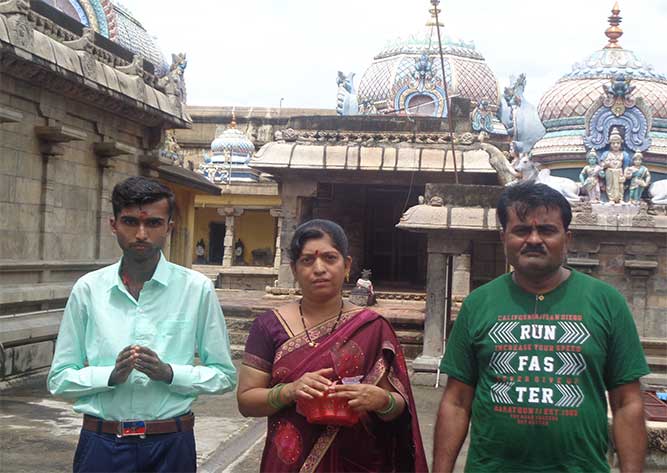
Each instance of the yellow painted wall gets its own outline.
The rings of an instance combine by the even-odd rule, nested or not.
[[[275,253],[276,224],[275,218],[271,217],[269,210],[245,210],[243,214],[235,219],[235,235],[234,242],[240,238],[244,245],[244,260],[247,265],[252,265],[252,250],[262,248],[269,248]]]
[[[168,247],[165,247],[165,254],[168,260],[173,263],[188,267],[192,266],[192,258],[190,249],[194,244],[192,237],[194,224],[194,193],[191,189],[168,182],[164,182],[174,193],[176,206],[173,217],[174,225]]]
[[[210,236],[209,229],[209,223],[214,222],[225,224],[225,217],[218,214],[216,208],[210,208],[195,208],[194,234],[193,243],[191,248],[192,260],[196,261],[195,246],[197,241],[203,238],[206,248],[205,257],[208,259],[210,245],[209,236]]]

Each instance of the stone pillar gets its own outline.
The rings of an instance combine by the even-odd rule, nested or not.
[[[222,266],[227,268],[231,267],[233,262],[234,242],[234,235],[235,217],[242,215],[244,209],[237,209],[230,207],[218,208],[218,214],[226,216],[225,223],[224,252],[223,255]]]
[[[453,265],[452,286],[452,295],[454,298],[463,300],[470,292],[471,266],[471,254],[462,254],[454,257]]]
[[[309,181],[284,181],[281,185],[281,194],[282,204],[281,211],[283,219],[280,237],[281,256],[278,276],[279,286],[286,288],[293,288],[295,284],[290,265],[288,248],[295,230],[301,220],[302,215],[301,202],[303,198],[311,197],[315,195],[317,190],[317,183]]]
[[[270,215],[277,218],[276,237],[275,242],[274,259],[273,268],[277,270],[280,268],[281,258],[282,253],[281,244],[281,237],[283,222],[283,218],[281,209],[270,209]]]
[[[36,126],[34,130],[40,144],[40,150],[42,158],[42,181],[40,201],[41,212],[39,254],[39,258],[43,260],[55,260],[60,259],[62,250],[63,229],[65,224],[65,210],[62,203],[62,197],[63,186],[57,181],[56,172],[57,167],[62,167],[66,165],[59,158],[65,154],[65,144],[71,141],[82,141],[86,139],[87,134],[68,126],[61,125],[57,120],[48,118],[46,126]]]
[[[469,255],[465,255],[461,258],[456,260],[457,256],[468,250],[469,240],[455,240],[445,231],[428,234],[427,291],[426,315],[424,324],[423,350],[421,355],[414,360],[413,367],[415,374],[412,381],[418,384],[433,384],[438,367],[443,354],[443,340],[446,334],[447,288],[451,282],[447,280],[447,261],[451,255],[463,269],[468,262],[468,282],[469,280]],[[461,271],[458,281],[463,281],[465,272]]]
[[[663,321],[652,320],[648,316],[647,305],[649,298],[648,281],[657,268],[658,262],[647,260],[631,260],[627,259],[625,263],[626,274],[630,282],[629,286],[631,293],[627,297],[637,328],[640,337],[659,337],[664,330],[659,328]]]
[[[100,259],[104,257],[104,244],[105,236],[109,233],[108,228],[108,219],[109,217],[107,209],[111,208],[110,201],[111,201],[110,176],[106,166],[99,165],[97,170],[98,172],[98,187],[96,207],[96,229],[94,254],[96,259]]]
[[[96,259],[110,258],[116,255],[115,239],[108,230],[108,221],[110,216],[112,188],[111,181],[111,174],[109,169],[113,167],[113,158],[122,155],[132,155],[135,151],[130,147],[110,138],[111,134],[117,134],[115,129],[106,129],[102,122],[97,122],[97,128],[102,140],[93,144],[93,149],[98,166],[97,201],[95,207],[96,231],[96,239],[94,249],[94,255]],[[101,133],[101,130],[105,131],[110,134]]]
[[[429,251],[427,265],[427,290],[426,313],[424,323],[423,350],[421,355],[414,360],[413,367],[414,371],[435,372],[442,355],[443,337],[445,329],[446,310],[447,304],[446,296],[447,292],[447,265],[448,255],[441,252],[433,252]]]

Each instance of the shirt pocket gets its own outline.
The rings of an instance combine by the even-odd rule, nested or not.
[[[175,362],[184,362],[189,360],[194,354],[195,337],[196,329],[194,320],[188,320],[185,314],[169,314],[159,325],[159,330],[156,338],[159,341],[160,351],[166,359]]]

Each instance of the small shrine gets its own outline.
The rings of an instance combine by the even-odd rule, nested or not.
[[[216,132],[216,136],[211,145],[211,155],[204,156],[204,162],[199,165],[198,171],[215,184],[228,184],[232,182],[245,183],[259,182],[260,178],[259,172],[249,167],[248,163],[255,151],[254,145],[237,127],[235,115],[233,115],[232,120],[227,128],[223,130],[219,128]]]

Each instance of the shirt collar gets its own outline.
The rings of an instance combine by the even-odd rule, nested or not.
[[[151,279],[166,287],[169,281],[171,273],[171,269],[168,262],[161,251],[159,260],[155,270]],[[122,264],[123,257],[121,257],[119,261],[114,266],[115,268],[113,273],[115,276],[113,285],[120,288],[124,287],[124,285],[121,278],[120,271]]]
[[[164,286],[167,286],[170,278],[171,272],[168,261],[167,261],[162,252],[160,252],[160,258],[157,266],[153,275],[151,279],[154,280]]]

